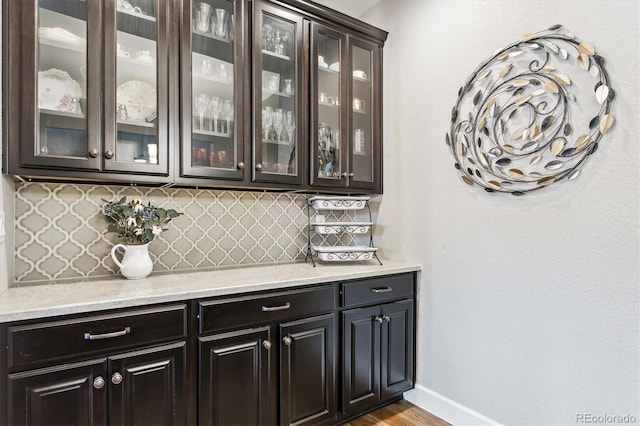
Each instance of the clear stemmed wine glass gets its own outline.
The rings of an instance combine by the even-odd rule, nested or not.
[[[232,117],[233,113],[232,109],[231,100],[227,99],[226,99],[222,102],[221,111],[221,115],[222,117],[225,121],[225,129],[224,133],[228,135],[230,134],[230,120]]]
[[[218,117],[220,113],[220,98],[216,96],[209,98],[208,108],[212,118],[210,124],[210,130],[213,132],[218,132],[217,121]]]
[[[294,145],[293,134],[293,133],[295,129],[295,123],[293,113],[293,111],[286,111],[285,116],[285,129],[287,133],[288,138],[288,142],[292,145]]]
[[[273,123],[276,133],[277,139],[275,140],[280,141],[281,141],[281,135],[284,128],[284,112],[281,108],[275,110],[274,117],[274,123]]]
[[[263,136],[263,140],[270,140],[269,136],[271,126],[273,122],[273,111],[271,107],[267,106],[263,108],[262,115]]]
[[[206,94],[200,94],[197,99],[194,105],[195,109],[199,116],[199,129],[204,131],[203,124],[204,115],[207,109],[208,98]]]

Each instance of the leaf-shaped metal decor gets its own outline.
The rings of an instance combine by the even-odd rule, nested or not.
[[[487,192],[509,193],[519,196],[563,180],[574,180],[581,174],[581,170],[595,151],[603,135],[610,132],[615,120],[610,111],[615,94],[604,66],[605,61],[592,44],[580,40],[559,24],[546,30],[525,34],[517,41],[500,50],[479,65],[460,89],[456,103],[452,110],[451,125],[445,141],[455,158],[456,168],[467,185],[482,187]]]

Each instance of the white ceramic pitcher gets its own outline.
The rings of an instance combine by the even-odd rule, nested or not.
[[[111,256],[116,264],[120,269],[121,274],[128,279],[141,279],[146,277],[152,272],[153,264],[148,249],[149,243],[142,245],[134,245],[116,244],[111,251]],[[121,247],[124,251],[124,254],[121,263],[116,256],[116,250]]]

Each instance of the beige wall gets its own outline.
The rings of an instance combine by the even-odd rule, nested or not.
[[[385,191],[378,218],[382,231],[379,242],[386,256],[421,263],[418,339],[418,391],[411,394],[455,424],[491,422],[484,416],[504,424],[576,424],[576,413],[634,415],[640,422],[638,385],[639,371],[639,149],[639,5],[638,1],[478,0],[384,0],[363,19],[390,32],[384,53],[384,95]],[[559,23],[595,46],[605,59],[617,96],[612,111],[618,120],[578,180],[560,183],[520,198],[488,194],[462,183],[444,139],[459,87],[480,62],[526,33],[539,31]]]

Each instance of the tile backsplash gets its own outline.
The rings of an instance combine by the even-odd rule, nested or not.
[[[301,194],[170,188],[145,188],[141,187],[42,183],[21,183],[16,185],[15,216],[15,284],[58,280],[116,276],[118,269],[109,255],[112,246],[117,242],[115,234],[105,234],[108,224],[102,213],[103,200],[116,201],[126,195],[128,199],[137,198],[160,207],[176,209],[184,214],[170,222],[166,230],[149,245],[155,272],[170,271],[194,271],[214,268],[261,264],[289,263],[304,260],[307,246],[307,225],[306,196]],[[336,212],[328,220],[350,220],[352,212]],[[336,244],[335,235],[319,242],[317,234],[312,242],[322,244]],[[351,244],[350,237],[342,235],[340,244]]]

